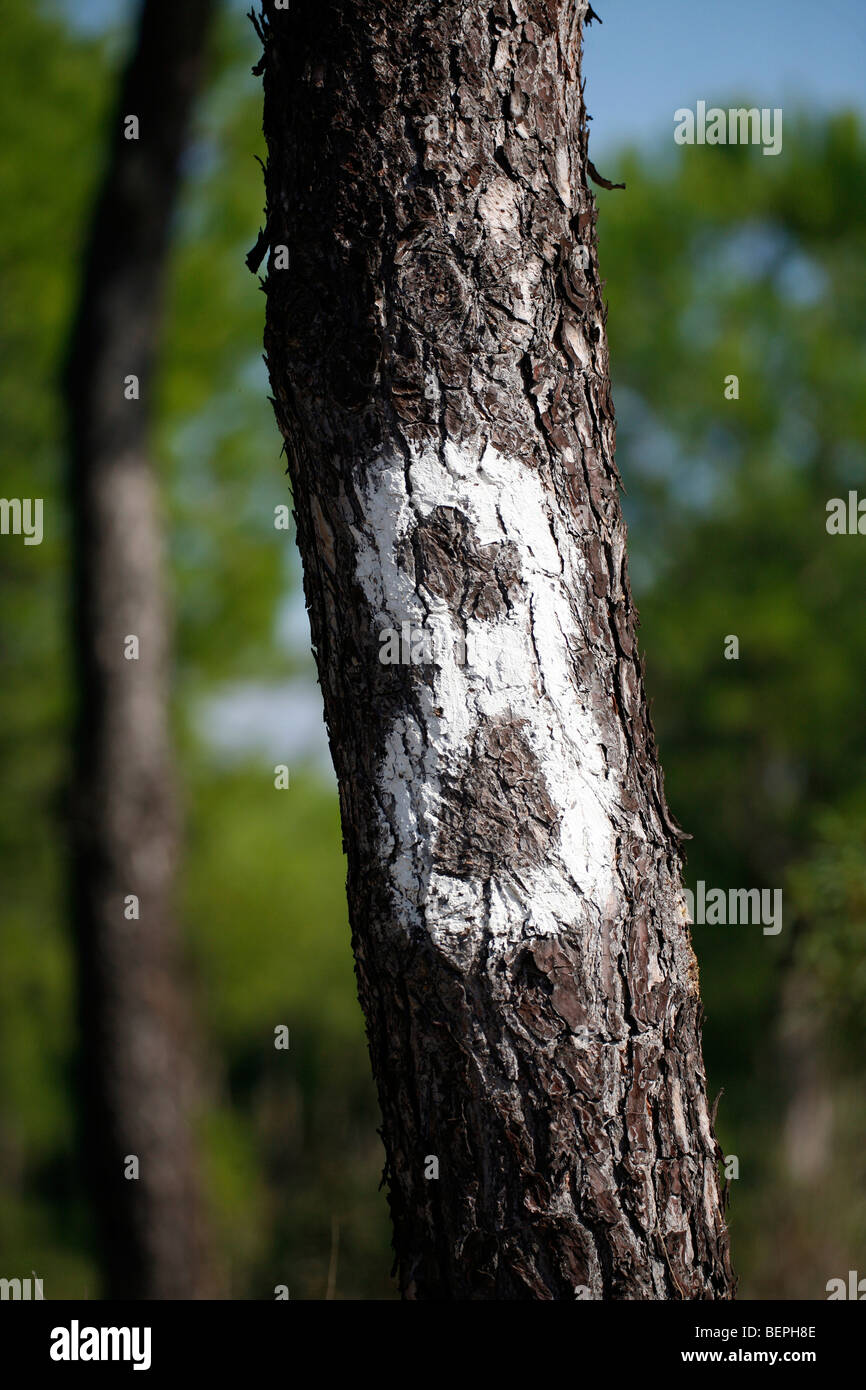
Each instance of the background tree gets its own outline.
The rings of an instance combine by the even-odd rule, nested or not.
[[[733,1286],[700,1049],[698,979],[680,886],[679,835],[667,811],[644,691],[627,573],[580,74],[581,28],[588,4],[325,4],[286,13],[265,1],[264,49],[267,221],[257,254],[269,246],[266,345],[277,418],[285,438],[311,623],[340,793],[356,965],[380,1099],[401,1291],[417,1298],[570,1298],[581,1287],[597,1298],[728,1298]],[[394,636],[410,632],[412,646],[393,661]]]
[[[178,846],[178,812],[169,726],[170,641],[156,485],[148,447],[147,429],[170,230],[193,99],[200,83],[212,2],[193,0],[179,9],[165,0],[144,0],[134,49],[120,88],[108,164],[95,210],[65,377],[71,448],[70,504],[73,523],[73,607],[78,709],[71,811],[72,899],[77,959],[86,1171],[98,1217],[109,1294],[129,1298],[189,1298],[212,1291],[212,1272],[207,1268],[193,1126],[199,1099],[191,1058],[192,1040],[180,979],[172,897]]]

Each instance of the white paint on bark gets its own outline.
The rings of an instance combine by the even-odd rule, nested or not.
[[[395,452],[374,458],[365,474],[366,527],[358,539],[357,575],[380,628],[399,629],[404,621],[439,629],[432,684],[418,684],[417,713],[400,714],[391,729],[379,774],[380,797],[389,814],[380,816],[382,864],[398,894],[396,918],[404,928],[423,925],[439,947],[465,953],[468,935],[478,944],[488,933],[502,946],[526,936],[556,934],[565,926],[616,915],[620,888],[615,861],[616,827],[629,823],[640,834],[640,824],[621,809],[617,777],[606,759],[588,691],[577,688],[567,649],[584,644],[580,621],[587,610],[586,590],[591,581],[585,561],[564,536],[558,545],[557,524],[538,476],[522,463],[502,457],[490,446],[474,452],[447,441],[442,449],[411,449],[408,463]],[[498,717],[523,722],[522,731],[535,756],[559,818],[559,832],[544,870],[498,871],[487,897],[482,880],[454,878],[437,870],[432,856],[441,818],[441,774],[456,760],[467,757],[478,722]],[[476,545],[514,544],[523,570],[515,606],[492,621],[472,618],[464,626],[442,599],[420,587],[400,563],[401,543],[437,507],[453,508],[468,518]],[[459,663],[460,640],[465,635],[466,663]]]

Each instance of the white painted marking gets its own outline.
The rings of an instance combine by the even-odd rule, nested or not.
[[[571,611],[585,612],[588,579],[583,557],[556,547],[546,492],[537,476],[524,464],[504,458],[488,445],[481,456],[448,442],[442,454],[429,447],[411,453],[408,490],[403,460],[391,453],[371,462],[365,487],[369,533],[358,536],[357,575],[380,628],[425,623],[440,631],[432,686],[419,688],[420,716],[430,735],[426,742],[415,714],[401,716],[390,731],[379,777],[381,798],[391,805],[398,843],[396,867],[389,869],[397,896],[397,918],[404,929],[423,925],[439,946],[465,949],[467,936],[479,944],[488,933],[502,946],[528,935],[554,935],[588,916],[595,921],[616,903],[620,889],[615,862],[615,826],[625,824],[615,772],[608,769],[588,691],[578,689],[568,658],[568,644],[579,646],[584,639]],[[452,878],[433,868],[430,847],[439,832],[442,771],[467,753],[481,718],[520,719],[560,818],[559,839],[544,870],[498,871],[486,907],[483,881]],[[460,628],[443,599],[425,592],[419,598],[412,579],[397,562],[399,544],[436,506],[453,507],[468,518],[477,545],[513,542],[521,558],[522,580],[513,610],[490,621],[470,619],[466,627],[467,663],[461,666],[453,655]],[[383,862],[394,849],[392,831],[382,816]]]

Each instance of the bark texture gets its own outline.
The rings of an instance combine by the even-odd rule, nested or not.
[[[78,707],[71,823],[72,907],[78,970],[85,1163],[99,1229],[108,1296],[128,1298],[190,1298],[214,1292],[206,1261],[193,1128],[197,1092],[192,1059],[192,1038],[180,975],[171,888],[179,831],[169,726],[170,644],[156,484],[148,451],[149,402],[169,237],[191,107],[201,74],[212,0],[146,0],[113,123],[113,141],[93,220],[78,311],[72,334],[65,380],[70,430],[74,648],[77,671]],[[128,894],[140,898],[140,920],[126,920],[123,907]],[[125,399],[124,380],[133,373],[140,381],[140,400]],[[139,639],[140,659],[125,660],[124,643],[129,634]],[[124,138],[126,116],[139,117],[139,139]],[[139,1159],[139,1180],[124,1177],[129,1154]]]
[[[340,794],[357,977],[379,1092],[400,1285],[405,1297],[453,1299],[707,1299],[731,1297],[733,1284],[701,1054],[698,980],[680,884],[679,835],[667,811],[642,678],[626,562],[580,68],[584,0],[323,0],[282,11],[266,0],[263,15],[267,220],[258,251],[268,248],[266,349],[277,416],[286,444],[312,629]],[[421,634],[400,664],[380,661],[388,635]],[[274,247],[289,247],[290,269],[277,269]]]

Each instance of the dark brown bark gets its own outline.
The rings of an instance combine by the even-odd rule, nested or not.
[[[199,85],[213,0],[146,0],[113,122],[113,140],[93,219],[65,378],[70,437],[70,493],[73,524],[73,634],[78,702],[71,813],[72,899],[80,1017],[82,1107],[86,1172],[99,1230],[108,1297],[191,1298],[214,1292],[207,1261],[193,1128],[198,1094],[172,902],[172,885],[179,831],[169,723],[170,643],[156,483],[148,450],[149,403],[169,239],[192,103]],[[140,640],[139,660],[125,660],[125,639],[132,634]],[[140,919],[127,921],[124,902],[133,894],[140,900]],[[141,398],[125,399],[124,380],[136,375]],[[138,117],[139,139],[125,139],[125,118]],[[138,1157],[139,1179],[124,1176],[128,1155]]]
[[[285,437],[312,630],[340,793],[356,967],[381,1105],[400,1288],[407,1298],[470,1299],[711,1299],[732,1297],[733,1284],[701,1054],[699,989],[681,889],[678,835],[666,804],[643,684],[627,571],[580,70],[584,0],[323,0],[282,11],[266,0],[263,15],[268,262],[266,346],[278,422]],[[383,664],[384,642],[405,623],[425,636],[412,660]],[[277,269],[275,247],[289,247],[290,269]]]

